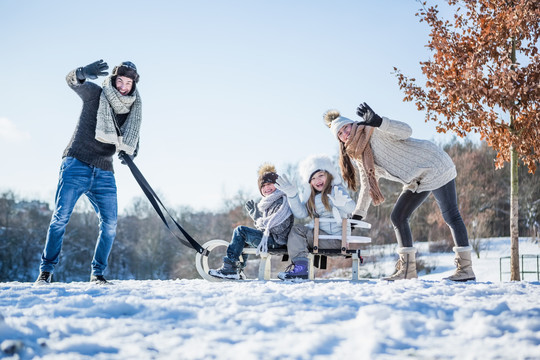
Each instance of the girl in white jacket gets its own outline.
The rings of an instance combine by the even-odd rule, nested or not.
[[[402,183],[404,187],[392,211],[391,218],[397,239],[399,259],[396,268],[396,272],[385,280],[411,279],[417,277],[415,255],[409,221],[412,214],[432,192],[436,200],[444,218],[451,230],[455,246],[457,271],[447,279],[457,281],[475,280],[471,259],[471,252],[466,229],[458,208],[455,184],[456,170],[450,156],[432,142],[411,138],[412,129],[405,123],[379,116],[364,102],[357,109],[357,114],[363,118],[364,122],[356,122],[340,115],[339,111],[331,110],[324,115],[325,122],[340,143],[340,166],[343,177],[351,189],[356,190],[358,186],[352,159],[359,170],[360,186],[359,196],[356,208],[353,213],[354,219],[364,219],[371,203],[378,205],[384,201],[384,197],[380,191],[377,180],[381,177]]]
[[[342,228],[341,219],[349,216],[354,209],[355,204],[348,194],[346,188],[342,186],[340,177],[330,158],[324,155],[307,157],[299,166],[300,177],[305,185],[309,184],[310,190],[310,195],[306,202],[302,202],[299,197],[297,188],[284,176],[280,176],[276,182],[276,187],[286,193],[289,204],[293,214],[297,218],[302,219],[308,217],[313,220],[307,225],[294,225],[289,235],[287,245],[288,253],[292,263],[285,271],[278,274],[279,278],[283,280],[302,279],[307,279],[309,270],[308,258],[309,248],[313,248],[314,236],[314,217],[331,218],[336,221],[320,223],[320,234],[341,235]],[[342,240],[320,240],[320,248],[333,248],[340,249]]]

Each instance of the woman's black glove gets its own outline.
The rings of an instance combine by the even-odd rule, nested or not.
[[[355,215],[352,215],[351,219],[356,220],[357,220],[361,221],[363,218],[362,216],[354,214]],[[351,230],[354,230],[355,229],[357,224],[352,223],[351,226]]]
[[[364,120],[365,121],[359,123],[362,125],[365,125],[375,127],[380,127],[382,123],[382,118],[378,115],[364,102],[365,103],[361,104],[357,107],[357,115],[363,118]]]
[[[95,62],[83,67],[78,68],[76,72],[77,80],[83,81],[86,79],[97,79],[98,76],[105,76],[109,74],[106,71],[109,67],[107,63],[102,60],[99,60]]]

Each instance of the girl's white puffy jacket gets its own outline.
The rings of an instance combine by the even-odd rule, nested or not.
[[[337,208],[342,219],[343,218],[347,218],[352,213],[355,208],[355,202],[350,198],[346,189],[341,185],[333,185],[331,193],[332,197],[336,194],[333,193],[336,186],[342,193],[346,195],[348,199],[344,206],[338,207],[334,206],[331,200],[329,202],[331,206]],[[301,201],[298,194],[293,197],[288,197],[288,201],[293,214],[297,218],[302,219],[308,217],[308,212],[306,206],[306,204]],[[330,222],[320,222],[320,229],[328,234],[333,235],[341,234],[342,230],[341,226],[341,221],[334,221]],[[321,198],[322,194],[320,193],[315,196],[315,204],[316,212],[319,216],[319,218],[329,218],[334,219],[333,212],[328,210],[325,208]],[[307,226],[313,228],[314,223],[313,219]]]

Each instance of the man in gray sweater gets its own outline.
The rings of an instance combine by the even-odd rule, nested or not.
[[[113,168],[113,155],[117,152],[125,156],[136,156],[138,148],[141,119],[141,101],[136,87],[139,77],[136,67],[132,62],[123,62],[114,68],[110,77],[106,71],[109,67],[102,59],[86,66],[77,68],[69,73],[66,78],[68,84],[83,101],[82,111],[72,137],[63,154],[55,200],[55,207],[49,227],[40,265],[40,274],[35,283],[44,284],[50,283],[55,266],[58,262],[66,227],[76,203],[83,194],[87,196],[99,218],[99,233],[91,266],[91,274],[90,281],[100,284],[106,284],[107,280],[103,276],[116,233],[117,217],[117,191]],[[107,76],[101,87],[87,80],[96,80],[99,76]]]

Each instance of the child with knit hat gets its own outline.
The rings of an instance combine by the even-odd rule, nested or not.
[[[346,218],[354,211],[355,204],[341,184],[341,179],[329,157],[325,155],[314,155],[301,162],[299,166],[300,175],[305,187],[309,186],[309,196],[303,203],[300,199],[297,188],[285,176],[277,178],[276,187],[286,193],[289,204],[293,213],[296,218],[309,218],[313,220],[307,225],[294,225],[289,235],[287,246],[289,255],[292,263],[284,272],[279,272],[278,277],[282,280],[308,279],[309,270],[308,258],[309,248],[313,248],[314,236],[314,217],[334,219],[334,222],[320,222],[320,234],[341,235],[342,231],[342,218]],[[341,249],[341,239],[320,239],[320,247],[327,249]]]
[[[407,124],[378,115],[364,102],[357,109],[357,115],[363,118],[363,122],[357,122],[342,116],[334,109],[324,114],[324,121],[340,144],[340,167],[343,177],[351,189],[356,190],[358,186],[354,164],[359,170],[360,189],[356,208],[353,214],[354,219],[364,219],[371,203],[378,205],[385,201],[378,185],[378,179],[382,178],[402,183],[404,187],[392,211],[391,218],[397,239],[399,259],[396,266],[396,272],[384,280],[412,279],[417,277],[415,255],[409,221],[413,213],[432,192],[451,231],[455,245],[457,271],[447,279],[455,281],[475,280],[471,259],[471,247],[468,240],[467,231],[458,209],[455,185],[456,170],[452,158],[432,142],[411,138],[412,129]]]
[[[269,249],[282,248],[286,247],[288,235],[293,225],[294,217],[288,204],[285,193],[277,189],[275,185],[278,175],[274,166],[270,164],[264,164],[259,168],[258,185],[262,198],[257,204],[252,200],[248,201],[245,207],[255,224],[255,228],[244,226],[235,227],[231,242],[227,248],[226,255],[223,260],[222,268],[209,270],[210,275],[218,278],[236,280],[242,279],[242,269],[247,260],[247,255],[243,255],[243,260],[241,264],[239,259],[246,244],[253,247],[257,247],[257,254],[267,253]]]

